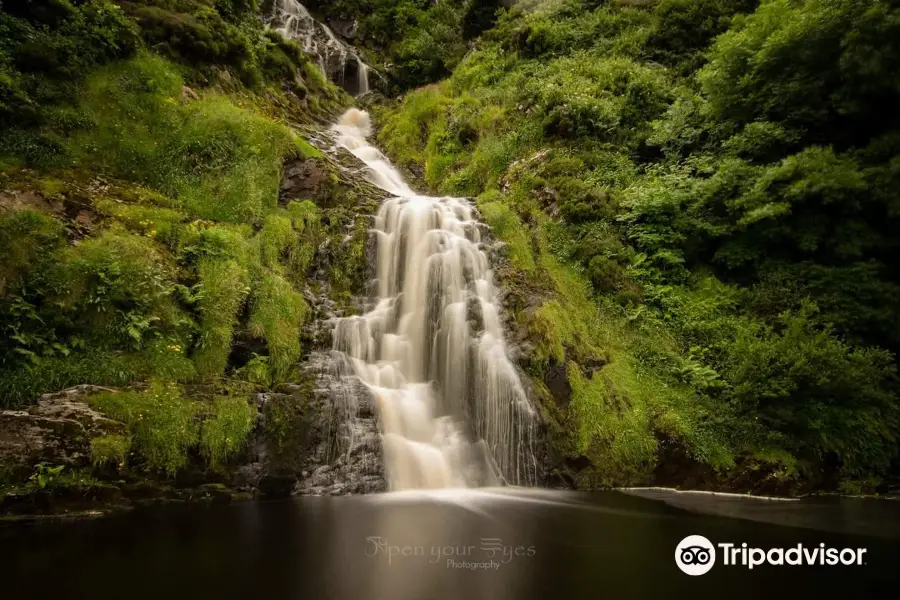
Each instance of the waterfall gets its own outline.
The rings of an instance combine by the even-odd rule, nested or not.
[[[372,182],[396,196],[384,202],[376,216],[373,230],[377,240],[373,307],[363,315],[336,319],[333,334],[333,356],[370,389],[376,400],[388,486],[391,490],[495,485],[505,482],[523,485],[536,483],[536,464],[532,450],[536,418],[516,370],[508,356],[490,265],[483,248],[481,226],[468,199],[416,195],[384,155],[365,140],[370,132],[368,113],[350,108],[332,129],[338,142],[368,166]]]
[[[358,66],[357,76],[358,80],[357,85],[357,96],[361,96],[369,92],[369,68],[357,55],[357,68]]]
[[[275,0],[268,22],[270,27],[286,38],[299,41],[304,51],[316,57],[321,70],[328,76],[357,96],[361,96],[370,90],[369,75],[371,68],[361,59],[357,50],[339,39],[327,25],[316,20],[299,0]],[[351,59],[355,64],[357,75],[353,81],[345,81],[346,66]]]

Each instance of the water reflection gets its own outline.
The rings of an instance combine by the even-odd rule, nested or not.
[[[693,512],[656,500],[615,493],[583,494],[506,489],[420,491],[360,497],[298,499],[292,502],[256,503],[198,510],[155,510],[84,522],[0,529],[0,579],[3,593],[15,589],[15,598],[130,599],[267,598],[517,600],[545,598],[650,597],[710,597],[749,598],[842,593],[852,596],[865,586],[897,584],[896,557],[900,551],[898,538],[861,535],[884,523],[897,524],[900,506],[895,503],[790,502],[791,510],[808,507],[791,522],[784,511],[788,503],[723,502],[704,499],[691,510],[726,510],[755,520],[726,518]],[[804,545],[868,548],[868,563],[854,568],[772,567],[749,570],[716,566],[704,577],[685,577],[674,565],[675,545],[689,533],[764,548]],[[841,523],[841,534],[826,531],[833,522]]]

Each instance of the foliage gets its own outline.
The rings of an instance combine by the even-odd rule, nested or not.
[[[142,55],[128,62],[116,64],[96,72],[88,78],[80,95],[78,109],[90,125],[74,132],[67,142],[74,160],[79,164],[100,169],[150,187],[174,198],[186,213],[208,219],[242,222],[260,219],[265,212],[276,205],[281,159],[298,151],[294,137],[286,128],[247,110],[238,108],[225,98],[211,95],[185,105],[179,102],[182,80],[171,64],[151,55]]]
[[[215,398],[212,402],[201,428],[200,439],[200,450],[202,455],[212,467],[218,466],[241,450],[246,442],[248,436],[256,421],[256,409],[248,403],[248,397],[219,396]]]
[[[88,239],[62,255],[48,275],[52,289],[62,292],[57,302],[62,309],[75,313],[74,325],[92,337],[101,345],[130,345],[135,349],[140,349],[148,338],[165,334],[167,324],[178,324],[177,309],[170,300],[174,289],[170,270],[150,239],[123,232],[110,230],[96,238]]]
[[[123,421],[128,428],[128,436],[110,435],[96,438],[91,441],[92,461],[97,467],[111,462],[122,467],[131,449],[139,457],[141,466],[149,470],[159,470],[171,475],[186,465],[191,452],[197,450],[210,466],[217,467],[242,449],[255,423],[256,411],[245,396],[218,396],[208,403],[186,398],[178,385],[153,380],[147,390],[102,394],[89,398],[92,404],[112,418]]]
[[[115,59],[129,56],[138,46],[137,30],[118,6],[105,0],[88,0],[80,3],[68,0],[55,0],[51,2],[27,2],[5,7],[0,16],[0,127],[41,122],[42,107],[64,98],[73,91],[72,85],[90,69]]]
[[[525,366],[538,378],[551,366],[566,365],[573,398],[570,407],[558,407],[569,424],[568,452],[589,456],[599,484],[645,481],[662,451],[657,440],[678,444],[688,456],[719,469],[733,469],[736,463],[761,466],[788,477],[818,478],[823,471],[847,481],[872,481],[896,471],[899,425],[895,357],[900,344],[895,297],[900,280],[894,268],[898,137],[896,94],[898,9],[890,2],[835,0],[663,0],[648,8],[575,0],[522,2],[504,11],[446,81],[413,92],[380,113],[380,141],[400,163],[421,162],[428,184],[440,192],[478,196],[480,212],[506,246],[510,273],[503,271],[510,309],[533,345]]]
[[[35,466],[35,471],[29,476],[28,480],[29,486],[38,489],[45,489],[52,486],[56,482],[66,465],[60,465],[51,467],[46,463],[40,463]]]
[[[111,434],[97,437],[91,439],[91,462],[93,466],[100,467],[111,464],[120,468],[125,465],[131,448],[131,441],[129,437],[120,435]]]
[[[354,20],[358,23],[357,37],[366,47],[379,50],[390,65],[390,73],[397,87],[405,89],[431,82],[449,74],[466,52],[466,39],[473,37],[490,26],[501,3],[496,0],[439,0],[435,2],[424,2],[420,0],[339,0],[332,2],[320,2],[313,0],[305,4],[310,8],[327,16]]]
[[[129,428],[132,448],[139,453],[148,469],[159,470],[172,474],[187,463],[189,450],[198,443],[200,432],[196,418],[197,408],[195,403],[184,397],[179,387],[170,383],[152,382],[149,388],[142,392],[124,392],[98,395],[90,398],[90,402],[111,418],[124,422]]]
[[[201,316],[199,340],[193,357],[199,376],[208,377],[218,375],[224,371],[230,350],[233,329],[238,319],[238,314],[249,291],[247,269],[235,260],[205,260],[198,265],[199,284],[196,298]]]
[[[273,273],[269,273],[264,276],[255,291],[250,310],[249,328],[254,335],[266,339],[269,352],[269,361],[268,365],[272,377],[276,380],[283,378],[300,356],[299,328],[306,315],[307,306],[301,294],[294,290],[288,281]]]

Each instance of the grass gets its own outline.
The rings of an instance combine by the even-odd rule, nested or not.
[[[91,462],[94,467],[102,467],[108,465],[113,465],[121,468],[125,466],[131,447],[131,439],[126,436],[116,435],[110,434],[91,439]]]
[[[317,151],[282,125],[235,105],[226,97],[210,93],[195,101],[183,102],[180,97],[183,81],[174,66],[163,59],[149,54],[142,54],[128,61],[114,63],[95,72],[87,79],[77,99],[76,111],[88,126],[78,129],[65,142],[73,161],[146,186],[174,198],[188,214],[206,219],[239,223],[258,220],[277,203],[281,159],[289,155],[314,156]]]
[[[198,443],[200,432],[196,417],[198,412],[196,403],[184,397],[180,388],[173,383],[153,382],[148,389],[142,392],[123,392],[93,396],[88,401],[111,418],[124,422],[129,429],[133,449],[138,452],[149,470],[159,470],[171,475],[188,462],[188,451]]]
[[[300,327],[306,316],[308,308],[303,298],[285,279],[274,273],[267,273],[263,277],[254,293],[251,303],[249,327],[253,334],[266,340],[269,351],[269,366],[271,374],[276,380],[281,380],[300,357],[301,350],[299,336]]]
[[[381,110],[379,139],[394,160],[421,164],[428,185],[437,192],[476,196],[479,210],[492,231],[504,244],[514,276],[503,282],[509,292],[530,307],[515,314],[516,325],[527,332],[532,349],[525,358],[527,371],[541,380],[549,364],[566,365],[573,401],[559,414],[569,425],[562,430],[568,453],[588,455],[602,484],[639,480],[652,470],[658,455],[657,435],[678,441],[693,456],[718,468],[733,464],[725,435],[713,425],[705,404],[693,395],[691,386],[709,375],[698,371],[690,385],[673,375],[695,367],[667,328],[653,329],[657,322],[633,307],[643,298],[628,269],[635,255],[622,241],[615,222],[619,189],[632,186],[640,174],[628,154],[636,151],[651,133],[651,121],[664,113],[672,99],[673,87],[667,71],[641,62],[640,47],[650,33],[654,20],[642,11],[626,8],[602,8],[559,21],[560,5],[543,5],[510,21],[459,65],[448,81],[408,93],[399,104]],[[526,27],[522,34],[504,27]]]
[[[206,415],[201,427],[200,440],[200,453],[211,467],[217,467],[239,452],[245,445],[248,437],[255,424],[257,411],[248,401],[247,397],[238,396],[234,397],[219,396],[215,398],[207,409]]]
[[[107,435],[91,440],[92,462],[96,467],[114,463],[122,468],[132,450],[140,459],[140,463],[146,470],[161,471],[170,476],[186,465],[192,452],[197,451],[211,468],[219,467],[243,448],[256,421],[256,410],[245,396],[218,396],[209,402],[198,401],[185,397],[181,388],[171,382],[153,381],[145,391],[129,391],[97,395],[90,398],[89,402],[112,418],[125,422],[129,435]]]
[[[172,301],[174,267],[158,249],[151,236],[139,236],[117,228],[112,228],[93,238],[87,239],[75,247],[66,248],[60,255],[48,274],[51,288],[56,290],[56,302],[61,308],[76,312],[75,319],[85,333],[102,345],[122,345],[139,350],[147,339],[164,332],[180,320],[180,310]]]
[[[294,231],[291,217],[279,214],[270,214],[266,218],[262,229],[259,234],[261,258],[264,266],[271,268],[279,269],[282,257],[287,252],[291,250],[297,245],[297,236]]]
[[[221,375],[225,369],[230,352],[233,330],[238,320],[238,313],[249,293],[249,273],[247,268],[235,260],[222,260],[204,259],[197,267],[199,282],[196,296],[201,318],[199,326],[200,333],[193,359],[199,376],[206,378]]]
[[[71,352],[67,355],[41,356],[36,360],[5,371],[0,378],[0,397],[5,408],[12,408],[33,402],[42,394],[68,388],[78,384],[89,384],[109,386],[120,386],[130,384],[137,376],[137,372],[117,355],[99,351],[90,353],[78,352]]]
[[[510,261],[517,269],[528,272],[535,270],[535,262],[531,246],[531,241],[527,230],[517,215],[502,201],[502,197],[499,192],[493,191],[480,195],[477,200],[477,206],[485,221],[492,229],[493,233],[497,235],[505,244]]]

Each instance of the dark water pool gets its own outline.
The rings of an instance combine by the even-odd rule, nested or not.
[[[900,583],[900,502],[853,500],[774,502],[654,492],[588,494],[533,492],[516,495],[482,493],[298,499],[290,502],[252,503],[202,509],[157,509],[86,521],[0,528],[0,598],[153,599],[362,599],[423,600],[447,598],[466,600],[601,598],[732,598],[869,597],[878,589],[896,592]],[[720,558],[706,575],[692,577],[681,572],[674,561],[676,545],[690,534],[703,535],[713,543],[730,542],[764,549],[806,547],[866,548],[863,564],[848,566],[724,566]]]

